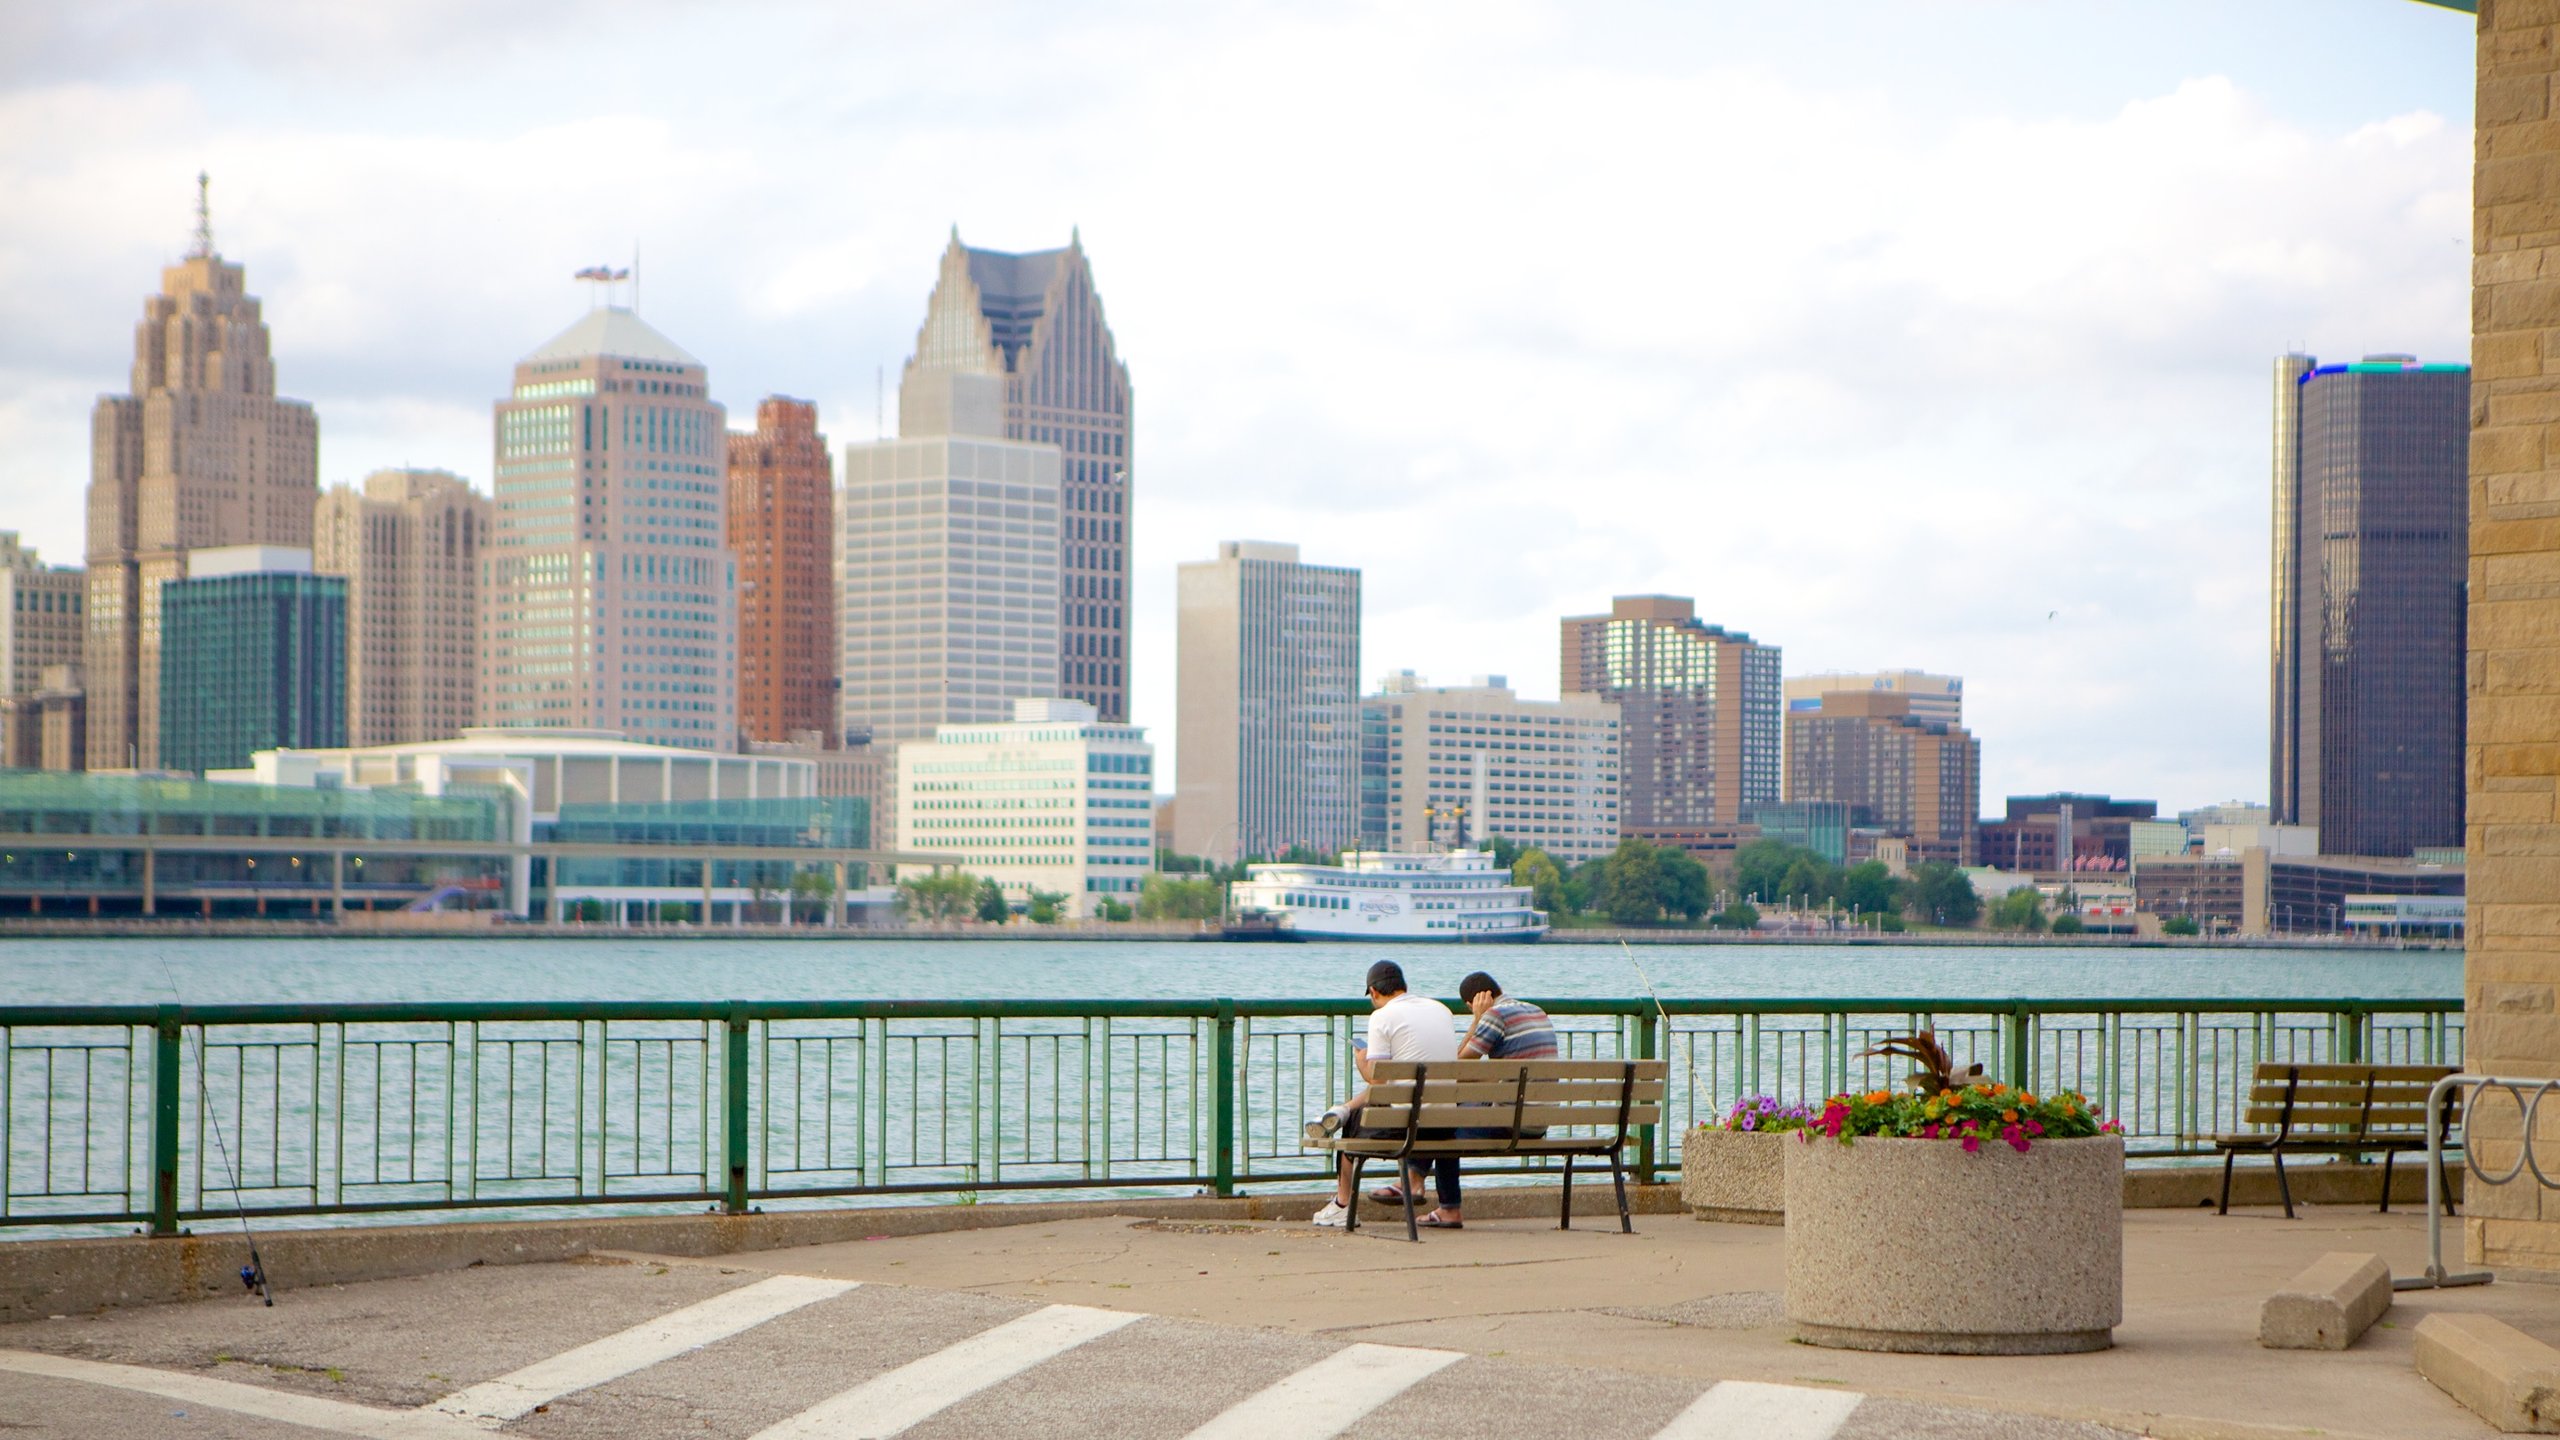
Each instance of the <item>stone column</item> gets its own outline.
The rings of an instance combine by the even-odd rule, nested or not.
[[[2560,1077],[2560,706],[2560,66],[2554,66],[2560,0],[2480,0],[2478,20],[2468,658],[2466,1070],[2512,1076]],[[2506,1269],[2560,1270],[2560,1192],[2539,1191],[2528,1173],[2515,1184],[2466,1194],[2466,1245],[2472,1261]],[[2512,1162],[2519,1126],[2514,1108],[2496,1100],[2480,1114],[2481,1160],[2497,1170]],[[2546,1106],[2540,1153],[2547,1169],[2560,1164],[2560,1102]]]

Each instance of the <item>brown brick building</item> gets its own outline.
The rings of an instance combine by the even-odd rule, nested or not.
[[[1908,840],[1909,859],[1974,864],[1980,781],[1979,743],[1961,726],[1914,717],[1911,695],[1871,690],[1826,693],[1818,709],[1788,715],[1789,801],[1843,803],[1863,823]]]
[[[738,684],[740,731],[751,741],[786,742],[798,731],[818,731],[839,744],[835,682],[832,468],[825,437],[817,431],[814,404],[775,395],[758,403],[755,431],[728,435],[727,536],[738,561],[739,603]]]
[[[1562,618],[1560,637],[1560,692],[1595,695],[1620,707],[1620,821],[1623,833],[1683,832],[1739,825],[1744,807],[1779,800],[1781,747],[1781,649],[1698,620],[1687,597],[1616,596],[1608,614]]]

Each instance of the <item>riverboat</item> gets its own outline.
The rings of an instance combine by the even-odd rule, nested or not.
[[[1275,863],[1248,866],[1248,878],[1231,886],[1230,904],[1238,914],[1260,913],[1276,917],[1279,928],[1306,939],[1488,943],[1534,941],[1548,929],[1546,914],[1531,907],[1532,890],[1515,885],[1484,850],[1461,849],[1438,853],[1414,854],[1350,851],[1334,865]]]

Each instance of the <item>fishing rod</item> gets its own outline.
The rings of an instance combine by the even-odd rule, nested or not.
[[[1671,1043],[1672,1029],[1671,1020],[1656,989],[1627,941],[1621,937],[1620,943],[1622,952],[1655,1005],[1658,1015],[1662,1022],[1664,1043],[1667,1047]],[[1695,1118],[1698,1093],[1694,1043],[1690,1048],[1688,1067],[1692,1113]]]
[[[211,1100],[207,1079],[207,1053],[201,1024],[195,1036],[196,1076],[201,1116],[212,1132],[234,1203],[235,1212],[248,1249],[249,1263],[238,1272],[245,1289],[257,1295],[269,1309],[274,1305],[272,1291],[241,1196],[240,1176],[230,1157],[223,1128]],[[178,980],[165,955],[158,957],[172,998],[182,1007],[185,1002]]]

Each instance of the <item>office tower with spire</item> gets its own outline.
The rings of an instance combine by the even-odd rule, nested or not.
[[[440,470],[383,470],[367,476],[361,488],[333,485],[319,500],[313,536],[314,571],[347,580],[346,719],[353,745],[366,746],[451,739],[474,723],[478,669],[479,569],[492,534],[493,502],[456,475]]]
[[[1057,447],[1060,452],[1061,575],[1059,613],[1062,694],[1094,705],[1105,723],[1124,723],[1129,715],[1128,609],[1133,522],[1131,468],[1132,406],[1128,370],[1119,358],[1078,233],[1064,249],[1012,254],[964,246],[954,227],[900,392],[900,435],[943,433],[932,408],[947,403],[948,391],[918,383],[928,373],[957,372],[1001,377],[1001,437]]]
[[[2423,364],[2406,355],[2371,355],[2356,363],[2323,365],[2309,355],[2289,354],[2275,362],[2272,593],[2271,794],[2276,823],[2317,828],[2322,854],[2393,857],[2465,843],[2465,671],[2471,376],[2464,364]]]
[[[740,563],[738,681],[741,730],[750,741],[781,743],[797,732],[820,731],[838,745],[833,564],[833,467],[813,404],[775,395],[758,403],[755,430],[727,435],[727,538]]]
[[[622,305],[599,305],[517,363],[510,397],[495,404],[495,522],[483,578],[478,715],[483,726],[609,728],[638,741],[714,751],[737,745],[736,566],[725,539],[726,414],[708,396],[706,367]],[[591,271],[580,278],[608,281],[624,277]]]
[[[89,765],[103,769],[160,766],[161,587],[188,574],[189,551],[254,544],[308,549],[318,489],[316,418],[307,403],[277,398],[269,334],[258,299],[246,291],[244,269],[220,257],[211,228],[208,178],[199,175],[195,240],[180,263],[166,268],[136,330],[130,394],[101,397],[92,414],[92,472],[87,515],[88,587],[84,651]]]

